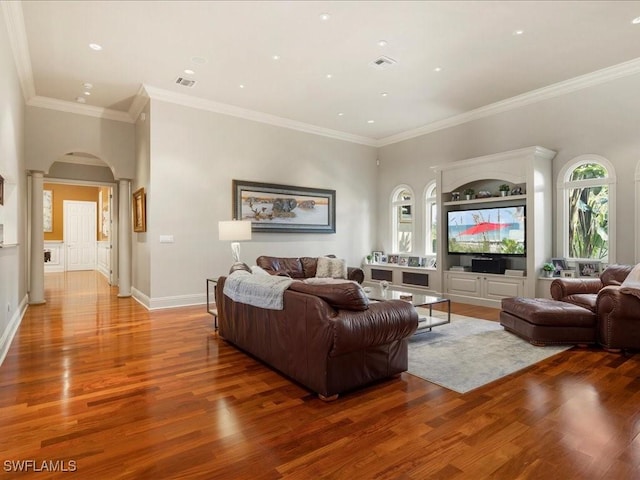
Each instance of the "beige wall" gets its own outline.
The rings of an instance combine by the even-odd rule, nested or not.
[[[132,193],[142,186],[145,190],[147,207],[153,197],[149,187],[150,165],[150,129],[151,121],[150,117],[151,109],[150,103],[147,103],[135,125],[135,156],[136,160],[134,181],[131,186]],[[134,295],[142,294],[147,298],[151,296],[151,269],[149,245],[146,232],[137,233],[133,231],[132,236],[132,277],[131,284],[134,289]],[[177,184],[170,189],[177,195],[181,195],[182,186]],[[147,227],[149,227],[149,209],[147,208]],[[142,302],[147,304],[149,300]]]
[[[52,164],[66,154],[72,152],[89,153],[99,158],[111,168],[114,178],[133,178],[135,171],[134,144],[135,140],[135,129],[134,124],[29,106],[26,110],[26,135],[29,140],[25,146],[26,164],[29,170],[48,172]]]
[[[253,240],[242,244],[242,259],[252,265],[260,254],[288,256],[321,255],[332,253],[347,259],[350,265],[359,265],[364,254],[372,248],[375,234],[376,176],[376,149],[215,113],[151,100],[151,136],[147,207],[148,232],[133,242],[145,241],[150,253],[151,272],[150,295],[154,300],[175,296],[203,295],[205,278],[228,273],[231,260],[230,243],[218,241],[218,221],[232,219],[232,180],[237,179],[336,190],[337,234],[254,234]],[[159,244],[159,235],[174,235],[174,244]],[[135,186],[142,186],[145,180],[137,177]]]

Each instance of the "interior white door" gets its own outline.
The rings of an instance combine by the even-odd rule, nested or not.
[[[94,270],[96,267],[97,245],[97,207],[96,202],[74,201],[66,200],[63,202],[64,220],[64,240],[66,247],[66,270]]]

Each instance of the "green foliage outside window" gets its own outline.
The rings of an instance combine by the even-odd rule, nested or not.
[[[574,258],[599,259],[607,257],[608,253],[608,233],[609,193],[608,185],[579,188],[572,188],[569,193],[569,256]],[[606,178],[607,174],[605,169],[599,164],[585,164],[577,167],[572,172],[571,181],[576,181],[601,178]]]

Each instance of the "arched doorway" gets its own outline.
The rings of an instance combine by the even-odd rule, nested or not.
[[[117,242],[114,236],[114,216],[117,216],[117,185],[112,172],[107,164],[95,155],[85,152],[70,152],[55,161],[44,176],[43,207],[45,253],[44,257],[45,271],[58,271],[92,269],[97,270],[106,277],[110,285],[117,285]],[[84,207],[92,205],[95,212],[93,221],[82,221],[82,215],[66,215],[64,211],[71,207],[76,212],[88,211]],[[78,230],[89,227],[96,230],[87,233]]]
[[[95,221],[90,223],[95,230],[95,245],[88,248],[95,248],[95,267],[89,266],[103,273],[110,285],[130,285],[129,281],[120,282],[119,247],[124,243],[126,252],[127,239],[122,234],[127,235],[127,228],[120,232],[118,219],[128,211],[129,182],[125,180],[116,181],[111,168],[97,156],[87,152],[70,152],[57,158],[50,166],[47,172],[32,172],[30,182],[31,196],[31,238],[30,299],[33,295],[33,304],[44,303],[44,293],[41,285],[45,269],[49,271],[63,271],[69,268],[68,258],[71,246],[67,241],[69,231],[65,222],[65,202],[72,204],[95,203]],[[121,296],[128,296],[126,292],[121,291]]]

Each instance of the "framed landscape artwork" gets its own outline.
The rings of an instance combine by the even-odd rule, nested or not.
[[[134,232],[146,232],[146,198],[144,188],[140,188],[133,193],[133,226]]]
[[[259,232],[333,233],[336,231],[336,209],[335,202],[336,194],[335,190],[330,190],[236,180],[233,180],[233,215],[236,220],[250,220],[252,224],[252,231]]]

